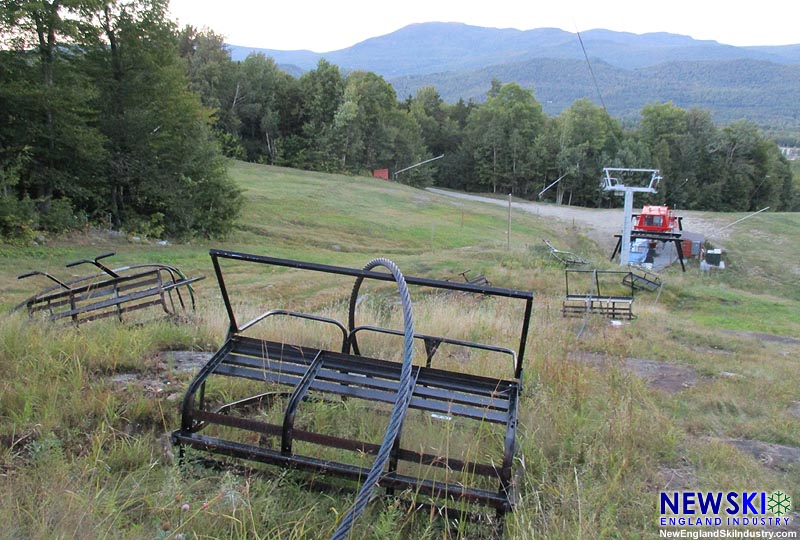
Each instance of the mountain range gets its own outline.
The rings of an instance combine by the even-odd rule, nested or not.
[[[344,70],[367,70],[381,75],[393,85],[401,100],[425,86],[434,85],[446,102],[483,100],[493,78],[532,89],[547,114],[557,114],[576,100],[585,97],[607,108],[612,115],[623,118],[636,117],[645,103],[669,101],[683,108],[697,107],[711,111],[715,120],[721,124],[744,118],[777,133],[800,134],[800,45],[740,47],[668,33],[637,34],[597,29],[577,34],[554,28],[527,30],[485,28],[458,23],[433,22],[409,25],[393,33],[368,39],[349,48],[323,53],[304,50],[286,51],[229,45],[233,60],[241,60],[254,51],[271,57],[284,69],[295,76],[315,68],[322,57]]]

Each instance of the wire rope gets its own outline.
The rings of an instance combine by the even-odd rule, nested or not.
[[[412,365],[414,330],[410,296],[405,279],[396,265],[390,260],[383,258],[377,258],[364,265],[363,270],[367,271],[379,266],[387,268],[392,274],[397,284],[402,306],[404,326],[403,358],[397,396],[384,437],[372,466],[355,498],[354,502],[343,517],[333,535],[331,540],[344,540],[348,538],[353,525],[368,503],[374,490],[384,473],[384,468],[389,459],[394,444],[406,415],[414,387],[414,380],[412,376]],[[364,277],[358,277],[353,288],[353,297],[357,294]]]

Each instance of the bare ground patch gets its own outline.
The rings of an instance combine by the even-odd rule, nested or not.
[[[701,376],[693,367],[663,361],[635,358],[628,358],[618,361],[604,354],[578,352],[569,354],[570,360],[588,364],[601,369],[607,369],[615,364],[645,380],[649,387],[668,393],[676,393],[695,386],[701,381]]]
[[[784,471],[794,466],[800,465],[800,448],[748,439],[720,438],[719,441],[729,444],[735,447],[739,450],[754,457],[763,465],[770,468]]]
[[[151,395],[164,396],[170,401],[182,398],[182,389],[176,384],[179,379],[185,378],[187,374],[197,372],[202,366],[206,364],[213,354],[209,352],[185,351],[165,351],[146,361],[147,367],[145,371],[120,373],[110,376],[109,380],[112,384],[120,386],[134,386]]]
[[[678,467],[662,467],[658,469],[657,480],[658,484],[657,489],[664,491],[683,491],[697,488],[699,483],[696,471],[690,464],[685,463]]]
[[[800,339],[792,337],[765,333],[738,331],[733,331],[725,330],[724,333],[748,339],[752,339],[770,343],[776,343],[794,345],[800,346]]]

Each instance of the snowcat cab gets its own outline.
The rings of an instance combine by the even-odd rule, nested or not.
[[[642,211],[636,218],[633,227],[634,230],[650,232],[665,233],[676,232],[681,229],[679,218],[675,216],[671,209],[666,206],[644,206]]]

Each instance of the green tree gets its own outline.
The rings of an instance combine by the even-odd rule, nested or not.
[[[730,124],[722,129],[720,140],[720,172],[723,180],[719,210],[741,210],[754,211],[764,207],[777,205],[780,192],[783,182],[783,177],[778,168],[779,158],[769,151],[776,145],[766,140],[755,125],[748,122],[740,121]]]
[[[17,196],[16,187],[20,180],[20,172],[24,167],[25,161],[29,158],[24,150],[12,161],[6,159],[0,168],[0,241],[13,240],[19,238],[24,238],[31,233],[35,224],[35,213],[33,202],[27,197],[21,199]]]
[[[239,103],[241,90],[237,73],[240,65],[232,61],[230,52],[224,42],[224,38],[209,29],[198,30],[191,26],[186,26],[179,33],[179,53],[186,61],[191,90],[200,96],[201,101],[204,106],[214,111],[214,129],[226,155],[239,158],[245,157],[239,136],[241,121],[236,113],[236,107]]]
[[[122,3],[107,2],[95,16],[100,20],[108,46],[98,46],[94,52],[102,92],[103,130],[109,141],[110,154],[108,173],[111,195],[110,211],[115,224],[130,230],[157,235],[164,233],[175,236],[225,234],[238,213],[240,193],[226,176],[224,161],[210,129],[211,111],[203,107],[198,96],[190,92],[185,65],[178,53],[177,32],[166,16],[167,0],[135,0]]]
[[[339,170],[336,149],[334,130],[337,112],[343,102],[345,82],[338,67],[321,58],[316,69],[302,75],[299,82],[302,99],[302,136],[305,149],[303,157],[297,161],[298,166],[330,172]]]
[[[274,60],[259,52],[248,56],[241,64],[239,72],[237,105],[235,109],[241,123],[241,136],[248,160],[270,163],[274,163],[278,156],[278,141],[280,120],[278,100],[280,79],[285,76],[276,66]]]
[[[452,170],[457,167],[457,151],[463,140],[463,131],[456,120],[449,113],[447,108],[435,87],[422,87],[409,102],[408,110],[418,124],[424,144],[433,157],[444,155],[443,159],[425,166],[425,171],[430,173],[431,179],[442,177],[441,171]]]
[[[496,193],[500,187],[511,192],[519,191],[537,174],[534,147],[534,141],[544,127],[544,116],[540,105],[533,96],[532,91],[524,89],[515,83],[510,83],[496,89],[493,81],[493,88],[487,101],[470,114],[466,128],[466,142],[472,150],[476,162],[478,181]]]
[[[713,128],[710,134],[703,131],[710,125],[710,116],[702,116],[698,111],[692,120],[694,129],[690,132],[689,125],[690,117],[688,112],[670,103],[651,103],[642,108],[639,135],[641,139],[649,149],[653,162],[646,167],[659,168],[663,178],[659,187],[659,193],[655,199],[672,207],[687,206],[693,186],[687,186],[687,180],[691,180],[693,185],[699,182],[706,183],[709,179],[695,178],[699,157],[699,153],[708,142],[699,139],[704,135],[713,137]]]
[[[39,226],[58,231],[71,222],[77,209],[99,220],[109,214],[115,226],[143,232],[179,235],[223,233],[236,216],[239,193],[226,177],[222,158],[210,132],[210,112],[201,106],[199,98],[188,90],[186,63],[179,58],[177,33],[166,17],[167,0],[39,0],[0,2],[0,30],[12,47],[0,55],[0,71],[4,76],[0,85],[0,167],[5,177],[4,196],[11,190],[21,202],[35,197],[41,211]]]
[[[343,169],[355,172],[366,169],[384,168],[392,159],[394,152],[392,145],[394,137],[390,129],[390,121],[396,106],[396,95],[394,89],[381,77],[371,72],[355,71],[348,74],[342,103],[337,111],[334,122],[336,135],[339,139],[339,154]]]
[[[475,160],[472,150],[466,142],[466,128],[469,116],[478,107],[473,101],[465,102],[461,99],[453,105],[445,106],[448,125],[452,127],[453,140],[452,142],[453,150],[446,152],[441,164],[438,165],[439,175],[437,179],[437,185],[461,189],[466,189],[477,184]]]
[[[685,110],[668,103],[647,105],[643,111],[637,136],[649,149],[655,167],[660,168],[664,177],[655,200],[676,207],[729,211],[761,209],[766,206],[780,207],[780,201],[786,192],[787,167],[775,143],[766,139],[754,124],[739,120],[720,129],[714,125],[709,112],[697,109]]]
[[[359,158],[363,150],[363,136],[361,128],[358,122],[358,104],[350,99],[340,105],[334,117],[333,137],[339,170],[345,171],[349,168],[357,170],[359,165]]]
[[[665,180],[664,202],[673,207],[692,208],[708,207],[708,201],[713,200],[719,196],[719,178],[716,172],[714,152],[717,143],[718,129],[713,123],[710,113],[699,109],[690,109],[686,114],[686,132],[679,138],[677,148]]]
[[[539,168],[539,177],[529,184],[528,189],[522,195],[528,198],[536,197],[553,182],[567,172],[562,170],[559,163],[559,152],[561,148],[560,124],[556,119],[547,118],[541,131],[534,141],[534,150]],[[568,180],[564,178],[540,196],[542,200],[558,200],[557,195],[563,196],[562,182],[566,185]]]
[[[566,195],[568,204],[576,204],[584,206],[599,206],[603,203],[605,195],[600,188],[599,181],[603,168],[612,162],[616,156],[623,133],[618,123],[603,109],[595,105],[587,99],[582,99],[575,102],[558,117],[560,136],[560,145],[558,161],[560,173],[568,175],[560,184],[559,203]]]
[[[782,174],[783,180],[779,197],[780,201],[777,209],[780,211],[793,212],[800,211],[800,186],[793,176],[789,162],[783,157],[783,164],[779,166]]]
[[[406,110],[397,109],[390,113],[388,120],[389,128],[389,135],[392,140],[393,154],[389,163],[392,170],[397,171],[423,161],[432,157],[424,143],[421,129],[415,117]],[[436,170],[432,163],[403,172],[397,178],[400,182],[419,187],[430,185],[433,181]]]
[[[98,118],[92,106],[96,93],[86,74],[85,59],[81,52],[90,42],[91,35],[80,17],[82,12],[96,5],[93,1],[4,1],[0,2],[0,35],[4,36],[8,50],[0,52],[0,121],[0,167],[16,166],[18,181],[14,187],[18,197],[34,197],[40,211],[46,215],[54,199],[66,199],[63,205],[91,207],[97,201],[98,185],[104,157],[104,140],[97,127]],[[27,158],[23,161],[18,160],[23,151]]]
[[[408,109],[419,125],[425,142],[431,152],[438,155],[453,148],[453,142],[454,122],[447,116],[443,101],[435,88],[431,86],[419,89],[414,97],[410,99]]]

